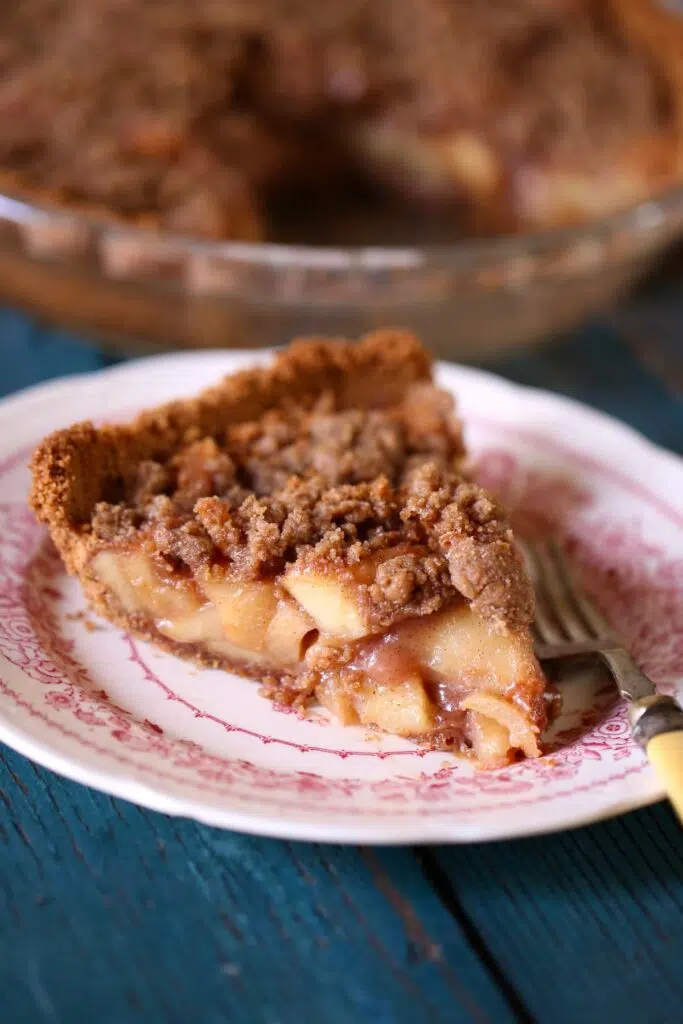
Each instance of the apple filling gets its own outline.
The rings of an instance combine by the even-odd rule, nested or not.
[[[374,123],[355,132],[354,144],[385,178],[398,180],[409,193],[437,201],[457,197],[469,197],[476,224],[482,230],[493,228],[507,221],[545,227],[572,223],[617,211],[647,193],[650,186],[647,170],[625,164],[609,165],[604,173],[568,168],[558,168],[520,161],[514,174],[509,173],[485,138],[464,131],[442,136],[423,136],[388,125]]]
[[[362,597],[360,583],[372,568],[366,565],[352,573],[316,572],[292,566],[274,580],[262,582],[233,578],[218,564],[185,575],[164,566],[162,561],[136,549],[103,550],[93,558],[92,572],[126,615],[141,619],[177,651],[204,655],[208,660],[261,677],[268,674],[307,680],[308,691],[344,724],[359,724],[447,749],[471,753],[483,768],[507,764],[518,752],[537,757],[539,705],[542,701],[543,681],[527,632],[499,631],[460,599],[430,614],[404,619],[380,631]]]

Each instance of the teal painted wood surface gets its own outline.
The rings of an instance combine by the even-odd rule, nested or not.
[[[149,812],[68,782],[2,747],[0,759],[0,1022],[11,1024],[312,1024],[513,1021],[675,1024],[683,1019],[683,846],[680,829],[666,804],[572,833],[486,846],[394,850],[324,847],[250,838]],[[674,343],[676,321],[683,336],[683,300],[674,294],[665,304],[651,297],[630,316],[622,314],[537,353],[507,359],[492,367],[515,380],[568,393],[622,418],[656,441],[683,452],[683,408],[677,388],[683,366],[683,338]],[[94,369],[113,361],[59,332],[50,332],[11,312],[0,313],[0,392],[8,393],[51,376]]]

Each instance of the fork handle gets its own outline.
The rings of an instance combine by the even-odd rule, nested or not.
[[[656,695],[635,702],[630,706],[629,713],[634,738],[645,751],[650,762],[654,767],[679,818],[683,823],[683,710],[673,698],[661,695]]]

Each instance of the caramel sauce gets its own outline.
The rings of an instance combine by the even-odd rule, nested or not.
[[[400,644],[395,635],[389,634],[382,637],[375,637],[359,644],[356,654],[349,667],[358,671],[387,686],[397,685],[410,676],[420,676],[422,672],[418,662]]]
[[[421,665],[411,652],[401,645],[400,639],[394,634],[373,638],[360,644],[355,657],[348,665],[349,670],[358,672],[384,686],[397,686],[408,677],[420,677],[431,702],[434,707],[434,730],[449,736],[448,743],[459,743],[464,733],[467,713],[460,709],[461,702],[468,690],[466,686],[454,681],[436,677],[430,670]]]

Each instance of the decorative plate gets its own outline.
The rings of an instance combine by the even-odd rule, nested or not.
[[[256,683],[217,671],[200,670],[133,639],[94,618],[26,506],[29,452],[45,433],[78,419],[126,418],[141,407],[190,393],[257,357],[235,352],[182,355],[140,361],[95,374],[40,386],[0,403],[0,740],[42,764],[73,779],[154,809],[237,830],[295,839],[368,843],[466,842],[541,833],[583,824],[655,801],[663,795],[651,769],[630,738],[624,710],[611,683],[597,668],[577,670],[562,682],[565,710],[547,738],[546,756],[491,773],[477,773],[453,756],[421,750],[408,742],[335,725],[321,712],[306,717],[261,699]],[[457,394],[481,480],[505,499],[520,531],[552,530],[562,536],[583,566],[585,585],[625,638],[635,657],[663,692],[683,694],[683,513],[672,496],[683,494],[683,463],[617,422],[568,400],[515,386],[479,371],[442,365],[440,381]]]

